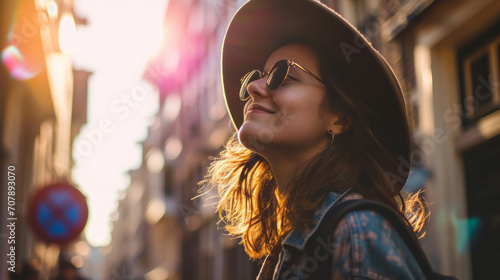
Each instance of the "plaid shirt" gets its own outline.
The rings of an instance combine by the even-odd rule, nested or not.
[[[315,212],[313,225],[297,227],[291,231],[280,246],[274,250],[264,263],[258,278],[259,280],[268,279],[278,280],[285,279],[313,279],[308,276],[318,268],[318,263],[325,259],[328,252],[333,253],[331,275],[322,275],[322,279],[425,279],[425,278],[416,261],[404,242],[392,226],[382,216],[371,211],[357,211],[349,213],[337,226],[330,240],[311,252],[305,251],[305,244],[321,222],[326,211],[339,200],[356,199],[363,198],[359,194],[351,193],[340,199],[341,193],[331,192],[326,198],[322,206]],[[292,259],[301,261],[291,264],[287,262]]]

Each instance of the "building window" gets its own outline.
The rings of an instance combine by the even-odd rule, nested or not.
[[[500,94],[499,90],[500,82],[499,66],[500,48],[500,21],[498,24],[478,37],[471,40],[469,44],[460,49],[458,53],[458,61],[461,86],[461,112],[464,130],[476,134],[478,139],[463,151],[463,159],[466,183],[467,205],[468,218],[466,222],[468,229],[468,241],[461,245],[464,249],[467,244],[470,249],[472,268],[472,279],[490,279],[492,275],[500,275],[500,241],[498,237],[500,233],[500,206],[498,202],[500,198],[500,134],[491,135],[487,138],[481,133],[481,129],[494,127],[493,123],[499,123]]]
[[[461,67],[462,85],[462,104],[465,113],[463,116],[464,126],[472,124],[476,122],[481,118],[500,108],[500,77],[499,73],[500,41],[500,33],[497,28],[494,32],[489,32],[483,37],[464,49],[459,56],[459,62]]]
[[[468,209],[468,217],[467,221],[469,238],[469,243],[471,256],[473,279],[491,279],[491,276],[500,274],[500,228],[500,193],[500,135],[483,143],[477,147],[467,151],[464,155],[464,164],[466,176]]]

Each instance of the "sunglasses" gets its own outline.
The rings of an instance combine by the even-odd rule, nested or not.
[[[276,90],[284,82],[288,75],[290,67],[296,67],[300,69],[316,79],[323,84],[325,83],[319,78],[308,70],[301,66],[295,62],[290,60],[280,60],[273,65],[269,72],[262,72],[259,70],[254,70],[246,74],[241,80],[241,86],[239,96],[242,101],[245,101],[249,99],[250,95],[247,89],[248,85],[252,82],[257,80],[267,75],[266,85],[269,90]]]

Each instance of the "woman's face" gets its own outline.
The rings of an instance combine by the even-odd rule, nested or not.
[[[249,149],[260,154],[265,157],[272,156],[277,153],[283,155],[298,155],[306,159],[310,158],[325,148],[330,142],[331,136],[328,132],[329,129],[335,129],[333,125],[339,118],[327,109],[330,106],[322,105],[325,101],[326,87],[319,81],[297,67],[290,67],[288,77],[281,86],[272,91],[267,88],[266,83],[267,76],[250,83],[248,87],[250,98],[247,102],[244,109],[244,121],[239,130],[239,139],[242,144]],[[311,47],[301,44],[289,44],[278,49],[268,57],[263,70],[268,71],[278,61],[286,59],[294,61],[320,78],[318,55]]]

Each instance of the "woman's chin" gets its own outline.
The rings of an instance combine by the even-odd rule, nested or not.
[[[258,153],[264,151],[269,143],[266,139],[262,139],[263,137],[259,133],[259,131],[262,131],[262,128],[259,129],[256,124],[249,122],[244,122],[240,128],[238,132],[238,138],[240,143],[246,148],[254,152]]]

